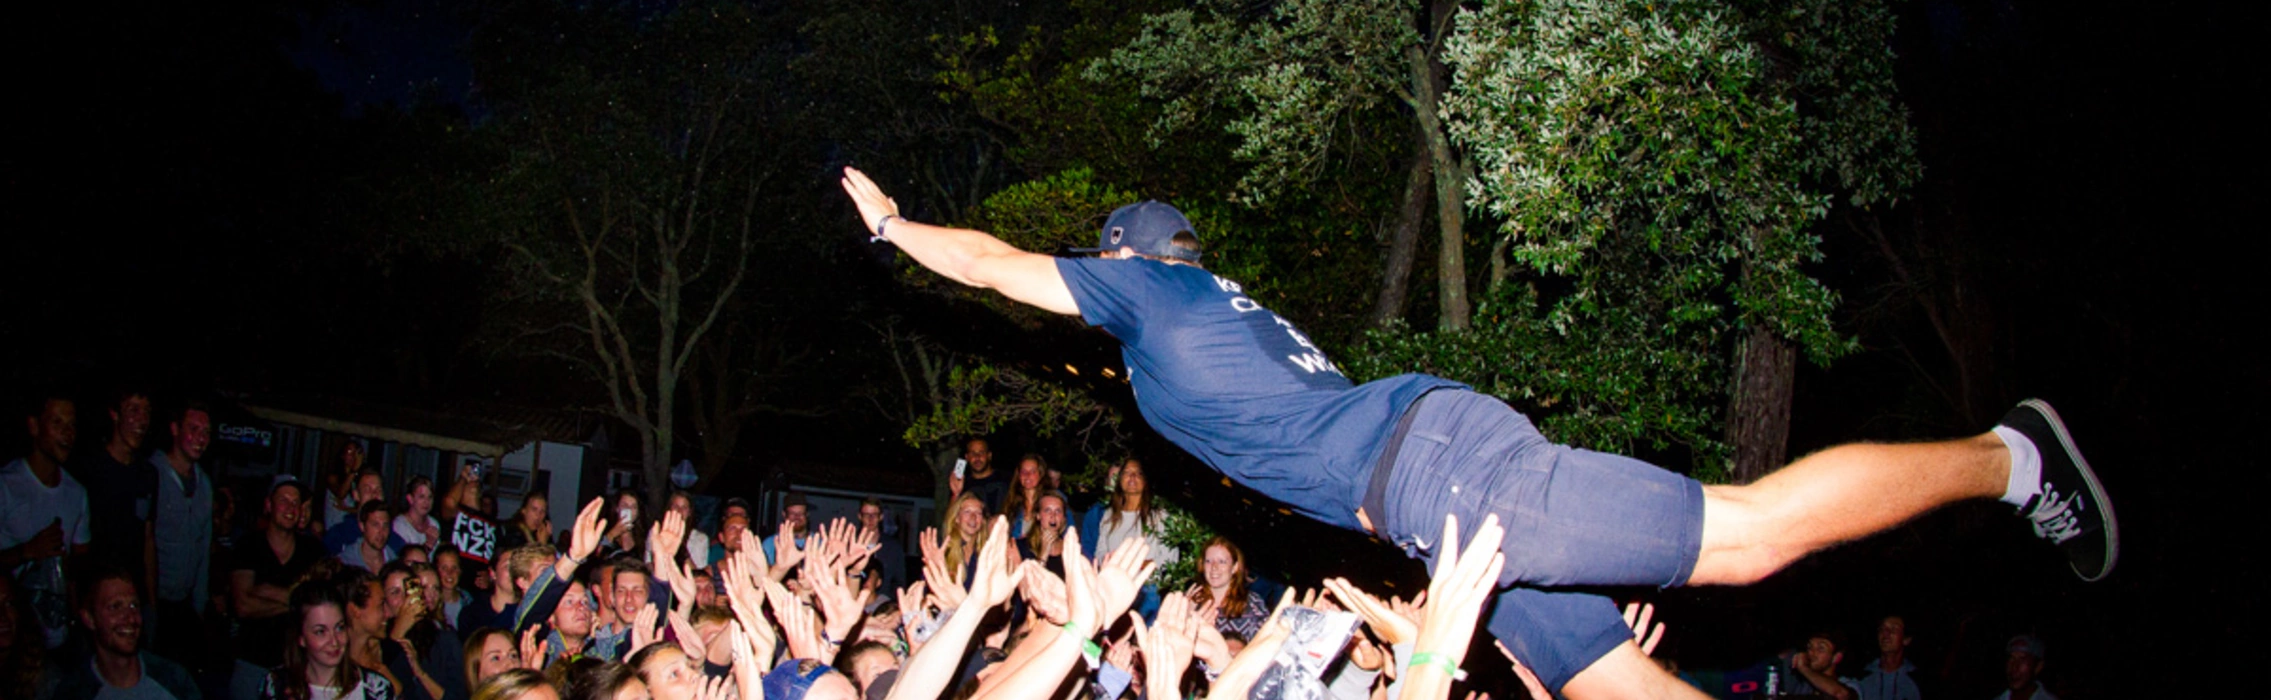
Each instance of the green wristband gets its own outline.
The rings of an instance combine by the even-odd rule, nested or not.
[[[1089,634],[1077,627],[1070,621],[1060,626],[1065,632],[1081,640],[1084,655],[1091,657],[1100,657],[1103,651],[1101,646],[1093,640]]]
[[[1453,679],[1460,679],[1464,677],[1464,673],[1460,670],[1456,662],[1448,656],[1431,652],[1417,652],[1411,656],[1410,665],[1415,667],[1425,665],[1438,667]]]

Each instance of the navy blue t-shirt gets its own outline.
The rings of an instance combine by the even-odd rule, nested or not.
[[[1409,373],[1356,386],[1294,325],[1245,296],[1240,285],[1199,268],[1141,259],[1059,258],[1056,264],[1084,319],[1119,339],[1139,409],[1153,429],[1222,473],[1316,520],[1354,530],[1360,528],[1354,515],[1384,443],[1402,412],[1428,390],[1464,385],[1435,377]]]

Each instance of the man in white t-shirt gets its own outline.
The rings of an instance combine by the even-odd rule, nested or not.
[[[36,620],[45,634],[46,647],[60,647],[69,630],[68,579],[63,566],[66,556],[86,553],[91,539],[86,490],[63,470],[75,439],[75,404],[68,398],[52,394],[30,405],[26,417],[32,452],[0,468],[0,570],[9,571],[28,596]]]

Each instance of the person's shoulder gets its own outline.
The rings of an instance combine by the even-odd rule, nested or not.
[[[393,685],[384,675],[373,672],[365,672],[361,687],[363,691],[364,700],[392,700],[395,696],[395,689]],[[390,648],[396,648],[394,644],[384,645]]]
[[[175,696],[176,700],[195,700],[202,696],[194,676],[183,666],[165,657],[145,651],[140,654],[145,676],[156,682]]]

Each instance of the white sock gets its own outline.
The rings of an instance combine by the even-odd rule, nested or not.
[[[2042,466],[2040,454],[2035,444],[2023,434],[2007,426],[1997,426],[1993,431],[2004,443],[2009,452],[2010,467],[2006,490],[1999,500],[2017,507],[2024,507],[2027,502],[2040,493],[2041,472]]]

